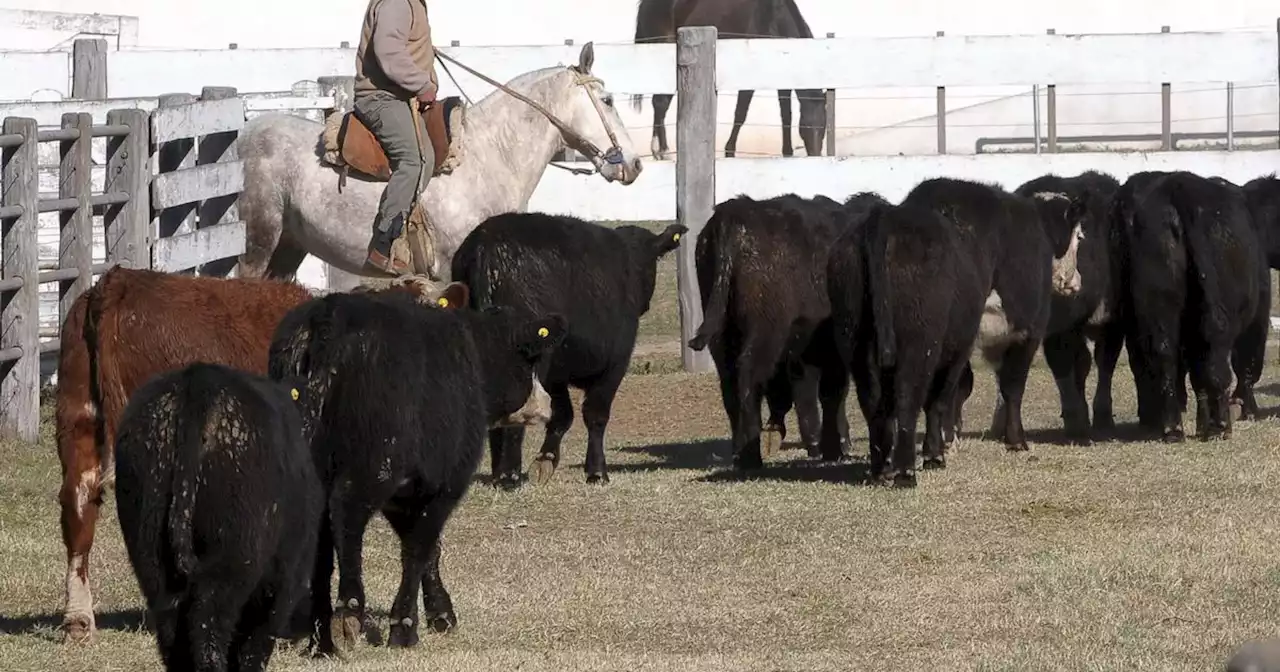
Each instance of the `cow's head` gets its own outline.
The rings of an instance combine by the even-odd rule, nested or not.
[[[639,279],[630,288],[632,302],[641,315],[647,311],[655,288],[657,264],[662,257],[679,247],[681,240],[688,231],[688,227],[681,224],[672,224],[660,233],[654,233],[643,227],[631,225],[620,226],[616,230],[624,239],[628,248],[632,277]]]
[[[458,311],[467,320],[481,360],[485,382],[485,389],[490,427],[535,425],[547,422],[551,414],[550,398],[540,382],[540,374],[548,370],[546,358],[562,341],[567,333],[567,322],[562,316],[555,314],[533,316],[526,312],[504,307],[487,307],[479,310]]]
[[[1082,288],[1082,279],[1078,266],[1078,254],[1081,243],[1085,240],[1086,220],[1088,213],[1088,204],[1085,197],[1074,197],[1062,192],[1041,191],[1032,194],[1040,219],[1050,242],[1053,253],[1052,287],[1055,294],[1066,297],[1074,296]]]

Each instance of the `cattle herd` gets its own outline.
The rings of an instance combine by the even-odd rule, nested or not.
[[[305,637],[317,655],[381,634],[367,611],[361,563],[365,527],[380,511],[401,541],[402,578],[391,606],[388,646],[414,646],[421,627],[446,632],[458,622],[439,570],[441,532],[472,481],[488,439],[495,486],[520,487],[524,429],[546,425],[532,475],[545,481],[560,464],[562,440],[574,418],[568,387],[583,389],[587,482],[607,484],[604,431],[655,288],[657,261],[679,246],[685,226],[608,228],[565,216],[510,212],[490,218],[470,233],[452,258],[452,283],[442,289],[411,279],[319,297],[289,281],[195,277],[116,267],[77,299],[63,326],[56,418],[62,473],[62,528],[68,556],[65,628],[72,639],[94,633],[88,562],[104,486],[113,483],[125,545],[168,669],[262,670],[280,637]],[[1202,438],[1230,436],[1234,403],[1244,419],[1258,416],[1253,388],[1259,380],[1270,321],[1271,269],[1280,263],[1280,180],[1273,174],[1239,185],[1186,172],[1141,172],[1123,182],[1091,170],[1073,177],[1046,175],[1008,191],[996,185],[948,178],[925,179],[897,205],[866,191],[839,202],[826,197],[733,198],[717,205],[693,253],[705,318],[689,346],[709,350],[716,365],[738,469],[758,469],[783,440],[786,414],[794,407],[802,443],[813,458],[839,462],[851,453],[845,401],[851,379],[868,429],[872,481],[903,487],[916,486],[918,416],[925,414],[921,467],[944,468],[974,382],[969,358],[976,348],[996,372],[999,399],[991,430],[1012,450],[1028,450],[1021,405],[1031,366],[1041,345],[1059,390],[1066,435],[1085,443],[1114,429],[1110,386],[1121,348],[1126,348],[1138,395],[1140,425],[1167,442],[1183,441],[1187,373],[1195,393],[1197,429]],[[1091,419],[1084,388],[1092,363],[1099,369]],[[337,557],[337,602],[330,592]]]

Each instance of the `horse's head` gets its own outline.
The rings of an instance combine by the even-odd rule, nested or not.
[[[591,159],[602,176],[609,181],[618,181],[625,185],[633,183],[642,170],[642,161],[634,149],[628,132],[615,107],[614,95],[604,87],[604,83],[590,72],[595,58],[593,44],[589,41],[581,50],[578,64],[568,68],[573,75],[573,100],[565,107],[567,116],[564,121],[571,132],[563,134],[566,145]]]

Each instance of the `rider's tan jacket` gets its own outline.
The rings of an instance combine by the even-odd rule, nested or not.
[[[359,98],[375,91],[384,91],[406,100],[438,84],[434,63],[434,50],[425,0],[370,0],[365,16],[356,58],[355,96]]]

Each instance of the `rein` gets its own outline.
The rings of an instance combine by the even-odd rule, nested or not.
[[[604,163],[619,164],[623,162],[622,152],[614,131],[607,121],[602,105],[596,93],[589,85],[593,83],[603,83],[600,79],[572,68],[575,78],[574,84],[584,87],[603,124],[612,146],[608,150],[603,152],[593,143],[574,130],[537,102],[501,83],[475,70],[438,50],[434,52],[446,73],[461,92],[462,88],[449,70],[444,61],[449,61],[483,81],[528,105],[541,114],[566,138],[567,143],[585,154],[594,166],[595,170],[568,167],[553,163],[547,164],[579,175],[589,175],[600,170]],[[472,100],[463,92],[470,105]]]

